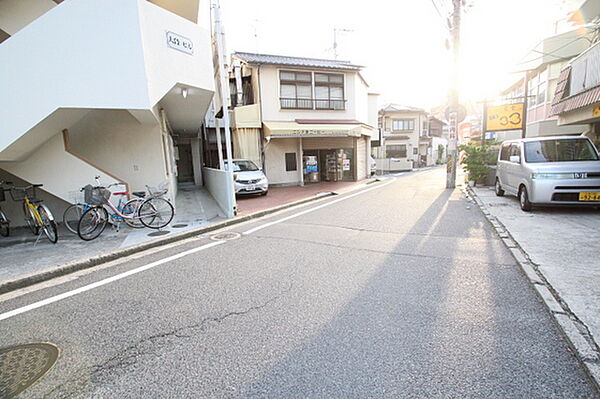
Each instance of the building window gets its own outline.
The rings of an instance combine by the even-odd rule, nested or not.
[[[418,149],[419,148],[415,147],[413,149],[413,155],[418,155]]]
[[[399,120],[393,120],[392,123],[392,130],[395,131],[412,131],[414,130],[415,120],[413,119],[401,119]]]
[[[386,147],[386,157],[389,158],[406,158],[407,154],[406,145],[389,145],[387,146]]]
[[[344,78],[343,74],[333,74],[315,73],[315,109],[321,109],[344,110],[345,108],[344,95]]]
[[[297,170],[297,166],[296,153],[285,153],[285,159],[286,171],[295,171]]]
[[[313,109],[312,88],[312,74],[308,72],[280,71],[280,94],[281,108],[292,109]]]

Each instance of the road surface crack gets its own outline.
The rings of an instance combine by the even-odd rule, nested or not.
[[[155,357],[160,357],[155,348],[171,338],[179,339],[192,338],[199,332],[204,332],[212,325],[219,324],[233,317],[240,317],[262,309],[277,301],[292,290],[293,284],[289,284],[289,286],[276,295],[261,303],[241,310],[234,310],[215,316],[206,317],[196,323],[181,327],[165,332],[158,333],[141,339],[135,343],[121,350],[103,363],[82,368],[73,373],[77,377],[67,380],[44,395],[44,398],[54,397],[69,398],[81,395],[85,396],[90,384],[98,383],[110,378],[120,370],[135,364],[140,357],[151,355]]]

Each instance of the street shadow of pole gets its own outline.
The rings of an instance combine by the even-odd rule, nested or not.
[[[573,360],[546,348],[548,340],[559,347],[566,347],[554,332],[540,332],[540,325],[547,326],[550,322],[526,281],[518,272],[514,261],[498,237],[491,232],[482,216],[463,199],[458,191],[446,190],[440,193],[407,233],[402,235],[383,262],[370,266],[375,269],[363,288],[317,333],[239,393],[239,397],[305,398],[310,397],[400,397],[404,398],[461,397],[549,397],[560,391],[568,397],[571,388],[582,382],[580,375],[560,374],[561,367]],[[357,265],[348,264],[348,274]]]

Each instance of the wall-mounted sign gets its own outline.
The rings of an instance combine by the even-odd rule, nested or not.
[[[168,30],[166,34],[167,40],[167,45],[172,48],[191,55],[193,54],[193,42],[189,39],[182,36],[169,31]]]
[[[592,108],[592,116],[595,117],[600,117],[600,105],[597,105]]]
[[[514,104],[507,104],[503,105],[486,107],[485,112],[485,124],[484,131],[494,131],[517,130],[523,129],[523,125],[524,103],[516,103]]]

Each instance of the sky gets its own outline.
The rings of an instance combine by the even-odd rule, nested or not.
[[[228,52],[239,51],[333,59],[334,29],[347,30],[337,32],[338,59],[365,66],[364,74],[372,92],[380,93],[380,105],[391,102],[429,109],[446,103],[451,62],[450,53],[445,44],[449,34],[443,18],[437,13],[434,2],[444,17],[450,14],[451,0],[370,0],[366,1],[330,0],[222,0],[221,5]],[[581,0],[467,0],[461,30],[460,95],[462,101],[479,101],[487,96],[491,97],[523,76],[511,72],[516,71],[526,55],[539,41],[555,32],[555,23]]]

